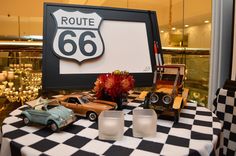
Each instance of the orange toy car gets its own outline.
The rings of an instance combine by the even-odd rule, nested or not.
[[[190,89],[184,88],[183,87],[184,76],[185,69],[185,65],[181,64],[174,64],[176,65],[171,65],[157,66],[156,69],[154,76],[153,90],[146,95],[144,102],[144,108],[149,109],[154,109],[160,117],[158,118],[164,118],[173,120],[178,123],[179,118],[179,114],[182,107],[187,104],[187,98],[189,90]]]
[[[112,110],[117,109],[117,104],[114,102],[107,101],[101,100],[97,100],[92,97],[88,95],[84,95],[79,93],[75,93],[77,94],[63,95],[57,98],[63,106],[64,106],[73,110],[76,115],[87,117],[89,120],[93,121],[97,120],[98,117],[101,112],[105,110]]]

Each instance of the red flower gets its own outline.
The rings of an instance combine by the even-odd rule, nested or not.
[[[112,73],[99,75],[99,76],[94,84],[95,84],[94,88],[97,98],[101,98],[106,94],[112,98],[113,99],[114,99],[124,94],[127,94],[129,90],[133,89],[134,85],[134,81],[133,76],[129,75],[129,73],[128,72],[116,70]]]

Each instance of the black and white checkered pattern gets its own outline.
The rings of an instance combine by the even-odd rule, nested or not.
[[[222,88],[219,88],[216,93],[216,97],[214,101],[214,105],[215,107],[214,112],[218,117],[223,124],[223,141],[222,139],[223,145],[223,150],[222,152],[221,150],[221,155],[224,155],[236,156],[236,92],[227,90]]]
[[[123,140],[117,141],[104,141],[98,139],[98,123],[89,121],[89,120],[82,118],[78,119],[74,124],[57,133],[53,133],[43,126],[25,126],[22,121],[18,116],[23,108],[13,111],[8,118],[5,119],[2,128],[3,134],[3,138],[8,138],[10,143],[10,148],[12,156],[28,155],[30,156],[39,155],[66,156],[70,155],[74,156],[93,155],[120,155],[124,156],[129,155],[133,156],[156,155],[173,155],[177,156],[186,155],[203,155],[207,156],[214,153],[217,146],[218,137],[221,130],[221,124],[215,115],[207,109],[203,107],[197,107],[195,103],[189,103],[188,106],[181,110],[179,123],[175,123],[171,121],[157,119],[157,130],[156,137],[148,138],[135,138],[132,134],[132,109],[140,109],[142,105],[141,100],[137,98],[138,93],[134,93],[129,96],[129,104],[123,111],[125,114],[125,123]],[[9,154],[5,153],[3,154],[7,155]]]

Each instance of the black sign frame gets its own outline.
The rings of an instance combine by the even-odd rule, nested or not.
[[[89,89],[93,88],[95,80],[99,74],[59,74],[59,61],[60,59],[53,54],[52,43],[54,37],[55,31],[55,23],[51,14],[53,12],[59,9],[62,9],[66,11],[75,11],[79,9],[82,12],[86,13],[90,13],[95,12],[102,16],[103,20],[128,21],[141,22],[145,22],[147,30],[149,50],[150,52],[150,58],[152,66],[152,73],[129,73],[134,76],[135,82],[135,87],[145,87],[152,86],[153,80],[153,73],[155,69],[156,63],[154,52],[154,41],[157,41],[159,48],[159,52],[162,56],[162,52],[160,38],[157,19],[155,11],[136,10],[130,9],[125,9],[105,7],[85,6],[79,5],[61,4],[49,3],[45,3],[44,6],[43,32],[43,63],[42,70],[43,74],[42,81],[42,86],[44,91],[56,90],[81,89]]]

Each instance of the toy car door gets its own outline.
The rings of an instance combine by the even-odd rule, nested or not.
[[[75,97],[70,97],[66,100],[67,101],[63,103],[64,106],[68,108],[73,110],[75,113],[78,113],[78,108],[79,110],[78,106],[79,108],[80,104],[79,100]]]
[[[45,122],[46,118],[50,115],[47,111],[43,110],[30,110],[29,113],[31,115],[32,119],[31,118],[32,122],[40,123],[41,124],[45,124]]]

